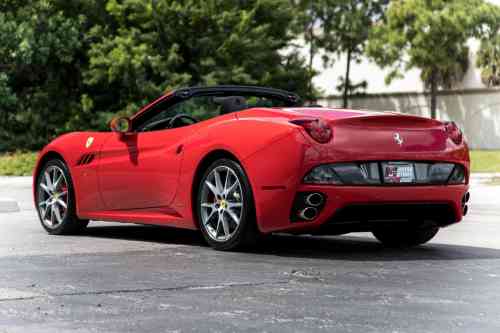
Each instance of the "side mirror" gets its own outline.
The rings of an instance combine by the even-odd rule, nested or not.
[[[122,133],[122,134],[127,133],[131,130],[131,122],[129,118],[127,117],[115,117],[110,123],[110,127],[113,132]]]

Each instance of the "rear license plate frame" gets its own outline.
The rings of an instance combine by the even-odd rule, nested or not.
[[[411,184],[416,182],[415,165],[411,162],[386,162],[382,164],[382,178],[384,183],[393,185],[404,184]]]

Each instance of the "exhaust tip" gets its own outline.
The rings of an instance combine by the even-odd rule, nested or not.
[[[324,198],[322,194],[318,193],[311,193],[305,197],[305,203],[311,206],[317,207],[323,204],[324,200]]]
[[[466,206],[470,199],[470,193],[468,192],[464,194],[461,201],[461,205],[464,210]]]
[[[468,212],[468,207],[466,204],[463,209],[463,216],[466,216]]]
[[[316,218],[318,214],[318,210],[316,208],[312,207],[307,207],[305,208],[299,212],[299,217],[303,219],[304,220],[310,221],[315,219]]]

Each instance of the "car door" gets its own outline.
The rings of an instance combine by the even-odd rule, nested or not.
[[[141,117],[132,124],[133,131],[128,133],[112,133],[109,138],[102,146],[100,154],[100,163],[98,173],[101,196],[107,210],[127,210],[168,207],[176,195],[179,172],[183,154],[183,141],[193,134],[197,127],[197,124],[184,123],[179,127],[169,128],[169,120],[181,114],[192,116],[199,120],[206,119],[218,114],[218,110],[207,103],[211,98],[199,97],[173,102],[169,99],[141,113]]]
[[[100,155],[100,163],[98,171],[100,192],[106,209],[111,210],[128,210],[168,206],[173,199],[177,188],[177,181],[182,155],[180,142],[186,134],[186,128],[149,132],[111,135],[102,147]]]

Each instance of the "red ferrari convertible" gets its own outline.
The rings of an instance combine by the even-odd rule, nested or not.
[[[81,231],[92,220],[153,224],[200,230],[208,243],[216,249],[227,250],[252,243],[261,235],[277,232],[304,234],[342,234],[352,232],[370,231],[383,243],[390,246],[412,246],[428,242],[441,228],[460,221],[467,212],[469,166],[469,153],[461,132],[454,123],[401,114],[301,106],[299,97],[292,93],[276,89],[242,86],[182,88],[166,94],[142,109],[131,118],[122,117],[112,120],[110,132],[79,132],[63,135],[46,146],[41,152],[34,173],[34,199],[42,226],[51,234],[66,234]]]

